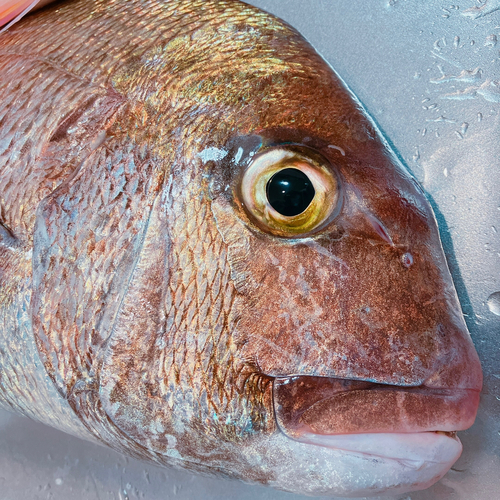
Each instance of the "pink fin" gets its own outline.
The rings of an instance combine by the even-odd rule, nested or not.
[[[5,26],[0,31],[1,33],[6,30],[18,21],[33,9],[43,7],[54,0],[0,0],[0,27]]]

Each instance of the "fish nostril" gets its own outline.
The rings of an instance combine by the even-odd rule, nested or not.
[[[414,261],[413,255],[411,253],[407,252],[401,256],[401,261],[404,267],[409,268],[413,265]]]
[[[436,333],[441,337],[445,337],[447,333],[446,330],[445,326],[443,324],[439,323],[436,328]]]

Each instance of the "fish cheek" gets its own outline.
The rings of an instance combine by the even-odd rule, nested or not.
[[[390,282],[397,275],[388,262],[395,257],[389,255],[384,259],[371,258],[369,247],[364,254],[346,242],[329,251],[332,256],[320,254],[305,244],[293,247],[265,245],[260,241],[253,244],[255,255],[259,255],[259,263],[252,262],[253,280],[260,287],[251,291],[248,301],[252,306],[239,322],[236,340],[244,344],[242,356],[253,359],[263,373],[273,376],[287,376],[295,374],[349,378],[373,379],[388,383],[400,383],[403,376],[414,382],[423,380],[432,367],[439,344],[433,338],[432,316],[427,322],[420,309],[412,304],[412,287],[402,293]],[[356,250],[365,264],[357,266],[349,256]],[[412,329],[416,326],[424,331],[417,335]]]
[[[142,250],[115,326],[115,332],[107,346],[101,375],[100,398],[106,413],[118,428],[132,440],[167,461],[182,460],[197,462],[210,459],[222,463],[245,461],[240,452],[250,441],[275,431],[270,380],[258,374],[251,364],[242,362],[235,356],[236,348],[232,336],[241,309],[239,296],[234,287],[227,262],[227,247],[215,226],[207,200],[201,195],[197,177],[184,185],[178,185],[155,203]],[[174,181],[180,184],[189,176],[179,177]]]
[[[444,322],[448,316],[446,301],[434,299],[445,285],[431,253],[440,241],[432,241],[432,231],[407,232],[412,239],[417,262],[406,268],[402,260],[406,246],[395,246],[381,225],[377,226],[374,221],[387,219],[392,230],[393,221],[383,217],[383,203],[390,205],[401,200],[375,194],[373,212],[363,213],[348,207],[336,226],[318,237],[292,241],[269,236],[250,229],[236,214],[228,200],[221,195],[211,204],[219,229],[228,245],[233,279],[247,304],[238,323],[235,340],[241,347],[240,356],[250,360],[265,374],[271,376],[287,376],[295,374],[370,379],[393,384],[418,384],[423,382],[436,367],[437,360],[446,350],[446,341],[436,333],[440,318]],[[408,208],[403,220],[412,222],[412,211]],[[415,219],[414,229],[420,226]]]
[[[311,355],[318,354],[322,342],[317,336],[329,336],[328,329],[321,328],[330,315],[312,295],[319,290],[332,300],[338,293],[336,280],[322,262],[315,262],[314,258],[303,260],[308,251],[302,252],[286,241],[260,234],[258,230],[251,231],[238,216],[229,200],[220,195],[211,204],[218,229],[228,247],[228,255],[231,268],[231,278],[244,301],[239,322],[235,331],[234,340],[238,349],[238,356],[256,366],[259,371],[271,376],[289,374],[297,371],[304,354],[303,350],[309,350]],[[311,267],[319,271],[310,273]],[[337,275],[338,268],[332,274]]]

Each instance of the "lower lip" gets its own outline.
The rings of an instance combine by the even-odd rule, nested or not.
[[[306,432],[294,437],[297,441],[361,455],[366,457],[379,458],[395,461],[406,467],[417,470],[423,467],[435,464],[438,469],[450,467],[459,457],[462,451],[462,445],[459,439],[453,435],[436,432],[402,433],[374,433],[360,434],[326,435],[314,434]]]

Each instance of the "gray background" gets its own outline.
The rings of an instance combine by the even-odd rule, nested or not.
[[[460,436],[464,444],[464,453],[455,466],[440,482],[428,490],[399,497],[414,500],[488,500],[500,497],[500,318],[489,310],[487,300],[492,293],[500,290],[500,116],[500,61],[500,0],[479,3],[474,0],[447,1],[389,0],[255,0],[249,2],[278,15],[297,28],[331,64],[362,101],[406,164],[423,185],[434,205],[440,223],[443,241],[468,325],[483,363],[485,382],[479,414],[475,425]],[[180,471],[149,466],[121,456],[109,450],[84,442],[18,416],[0,412],[0,499],[83,499],[88,500],[121,499],[250,499],[299,500],[303,497],[231,481],[210,479]]]

